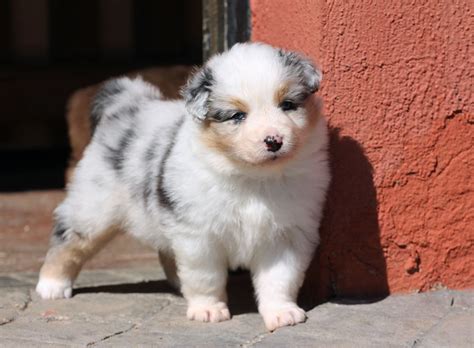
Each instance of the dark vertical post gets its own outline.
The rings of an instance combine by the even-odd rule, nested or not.
[[[11,5],[10,0],[0,0],[0,64],[8,61],[12,58],[11,55],[11,15],[10,17],[11,9]]]
[[[251,18],[249,2],[248,0],[227,0],[227,48],[232,47],[235,43],[248,41],[250,39],[251,29],[251,25],[250,18]]]
[[[236,43],[246,41],[250,39],[250,33],[251,29],[250,22],[250,9],[248,0],[203,0],[203,59],[204,61],[214,54],[226,50]]]

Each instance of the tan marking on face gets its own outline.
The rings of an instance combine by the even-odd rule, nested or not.
[[[236,132],[229,132],[228,126],[224,123],[207,122],[202,129],[201,138],[203,142],[206,146],[223,155],[236,166],[247,170],[251,168],[265,167],[277,169],[291,159],[293,155],[284,156],[275,161],[270,159],[260,162],[253,163],[251,156],[255,151],[255,146],[259,145],[252,141],[247,140],[253,136],[254,136],[253,131],[258,131],[252,129],[248,130],[244,133],[238,131]],[[245,158],[245,154],[250,155],[250,158]]]
[[[240,131],[225,123],[220,123],[209,121],[204,123],[201,134],[201,139],[204,145],[226,157],[235,166],[243,168],[247,168],[253,165],[237,155],[236,152],[245,153],[251,151],[254,143],[249,142],[245,142],[245,139],[241,139],[243,134]]]
[[[204,145],[224,156],[236,166],[249,169],[253,168],[257,169],[263,167],[273,171],[278,171],[283,168],[297,156],[301,149],[306,144],[308,139],[317,123],[320,113],[320,107],[317,99],[311,96],[304,102],[305,123],[299,127],[295,122],[287,122],[287,127],[291,128],[291,141],[292,145],[290,150],[279,156],[274,161],[271,155],[262,157],[264,132],[262,134],[262,123],[243,123],[238,126],[233,125],[232,122],[221,122],[205,121],[202,128],[201,135],[201,140]],[[252,117],[260,117],[257,114]]]
[[[276,105],[279,105],[284,101],[289,90],[289,85],[285,83],[286,84],[282,84],[276,91],[274,96],[274,100]]]
[[[202,130],[201,134],[201,138],[204,144],[212,149],[213,149],[220,153],[228,155],[230,152],[230,146],[228,141],[223,138],[224,129],[225,125],[223,123],[219,123],[210,121],[205,121]]]
[[[250,109],[246,103],[238,98],[232,98],[229,100],[229,104],[237,110],[241,111],[242,112],[249,113],[250,111]]]

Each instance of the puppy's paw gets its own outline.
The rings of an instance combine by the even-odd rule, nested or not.
[[[41,277],[36,287],[36,291],[42,299],[55,299],[70,298],[72,295],[72,282],[69,280],[63,280],[48,278]]]
[[[191,320],[216,323],[222,321],[229,320],[231,316],[229,310],[227,306],[224,302],[219,302],[213,304],[191,305],[188,307],[187,314],[187,318]]]
[[[260,309],[260,312],[264,320],[266,327],[269,331],[273,331],[280,327],[289,326],[295,325],[299,323],[305,322],[307,317],[304,310],[300,308],[295,304],[290,304],[286,305],[278,306],[273,307]]]

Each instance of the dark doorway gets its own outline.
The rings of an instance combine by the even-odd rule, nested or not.
[[[69,152],[66,126],[64,114],[68,97],[78,89],[139,68],[177,64],[196,65],[202,63],[202,1],[175,0],[171,1],[141,0],[0,0],[0,99],[3,107],[0,116],[0,154],[2,163],[0,173],[0,192],[64,187],[64,173]]]

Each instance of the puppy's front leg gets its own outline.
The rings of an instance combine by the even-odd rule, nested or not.
[[[218,322],[230,319],[230,313],[227,306],[226,284],[227,278],[227,264],[225,259],[220,252],[219,247],[214,245],[208,241],[187,239],[186,241],[181,241],[175,251],[179,278],[181,282],[181,290],[188,303],[187,316],[190,320],[194,320],[206,322]]]
[[[309,263],[312,251],[307,245],[297,249],[294,244],[287,241],[280,241],[259,251],[252,261],[251,268],[258,304],[258,308],[268,330],[273,331],[280,327],[297,324],[306,321],[306,315],[304,310],[297,306],[296,301],[299,289],[301,287],[304,277],[304,273]]]

